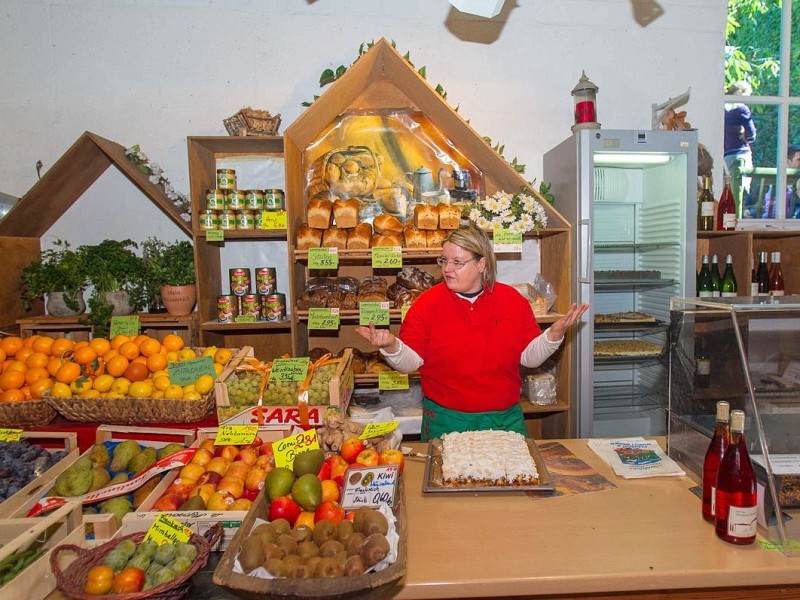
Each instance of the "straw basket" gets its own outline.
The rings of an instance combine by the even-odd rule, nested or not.
[[[214,391],[199,400],[136,398],[129,397],[123,398],[85,398],[75,397],[67,398],[44,395],[45,402],[67,419],[80,422],[97,422],[116,425],[131,425],[147,423],[189,423],[202,420],[215,407],[216,401]]]
[[[281,115],[279,114],[272,116],[269,111],[253,109],[246,107],[230,117],[222,121],[230,136],[253,136],[276,135],[281,122]]]
[[[33,400],[29,401],[8,403],[0,403],[0,427],[9,428],[17,428],[24,429],[49,423],[56,415],[56,410],[43,400]]]
[[[118,538],[90,550],[69,544],[56,547],[51,554],[50,563],[52,571],[56,578],[57,589],[71,598],[79,600],[95,600],[99,596],[88,595],[83,591],[89,570],[93,567],[102,563],[105,557],[122,542],[131,539],[138,545],[144,538],[147,532],[139,532]],[[188,542],[197,547],[197,556],[189,569],[173,580],[144,591],[119,595],[110,594],[101,597],[108,600],[177,600],[184,597],[190,591],[190,578],[206,564],[211,550],[223,532],[222,523],[216,523],[202,536],[194,533]],[[77,558],[62,572],[58,564],[58,554],[64,551],[77,553]]]

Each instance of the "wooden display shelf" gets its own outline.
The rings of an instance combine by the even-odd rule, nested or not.
[[[284,240],[288,237],[285,229],[273,230],[266,229],[238,230],[221,230],[224,234],[224,240],[235,239],[255,239]],[[196,233],[196,237],[205,239],[209,230],[200,230]],[[208,243],[214,243],[213,241]]]

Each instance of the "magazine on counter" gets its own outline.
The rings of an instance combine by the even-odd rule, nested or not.
[[[624,478],[637,478],[663,476],[685,476],[685,473],[676,462],[666,455],[657,442],[639,437],[633,438],[611,439],[589,439],[588,446],[605,461],[609,464],[617,475]]]

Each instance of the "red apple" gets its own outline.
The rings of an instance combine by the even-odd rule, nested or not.
[[[243,490],[242,498],[247,499],[253,501],[258,497],[259,491],[251,490],[249,490],[245,488],[244,492]]]
[[[326,480],[331,479],[331,473],[332,471],[331,464],[327,462],[323,462],[316,476],[322,481]]]
[[[370,448],[364,450],[358,454],[355,462],[359,463],[366,466],[377,466],[379,463],[379,456],[376,450]]]
[[[258,449],[260,455],[265,455],[274,456],[273,443],[269,442],[261,444]]]
[[[302,511],[302,508],[293,500],[287,496],[280,496],[270,502],[269,511],[269,521],[273,521],[280,518],[285,518],[292,526]]]
[[[197,479],[196,485],[201,486],[207,484],[213,485],[215,489],[219,482],[222,478],[222,474],[218,472],[214,471],[206,471]]]
[[[350,466],[346,461],[337,456],[340,460],[331,462],[331,478],[341,487],[343,483],[343,477],[345,473]]]
[[[173,493],[166,493],[153,504],[152,510],[160,512],[164,512],[177,511],[178,509],[183,503],[185,499],[177,494]]]
[[[250,444],[249,447],[256,449],[257,449],[264,444],[264,440],[257,436],[256,436]]]
[[[244,486],[246,490],[258,492],[264,487],[265,480],[267,476],[267,471],[254,465],[248,472],[244,480]]]
[[[315,523],[323,520],[329,520],[336,524],[343,520],[345,516],[345,511],[339,503],[331,500],[328,500],[321,503],[317,508],[315,512],[314,521]]]
[[[357,460],[357,456],[365,449],[364,441],[356,437],[352,437],[345,440],[344,441],[340,450],[340,454],[345,461],[349,463],[353,463]]]
[[[401,474],[404,468],[405,458],[401,451],[397,449],[386,449],[379,454],[379,465],[383,465],[394,464],[398,465],[399,471]]]

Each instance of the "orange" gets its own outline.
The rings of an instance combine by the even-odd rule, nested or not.
[[[31,391],[30,392],[30,387],[26,385],[21,388],[20,389],[24,396],[24,400],[28,401],[33,399],[32,398]]]
[[[19,360],[11,360],[8,364],[4,371],[19,371],[23,373],[28,369],[25,363]]]
[[[15,336],[8,336],[1,339],[0,342],[0,347],[8,357],[13,356],[19,349],[23,347],[23,341],[21,337]]]
[[[60,358],[56,356],[51,356],[46,367],[48,371],[51,376],[55,376],[56,373],[64,361]]]
[[[56,373],[55,378],[57,382],[69,384],[76,380],[80,376],[81,372],[80,365],[73,362],[63,363]]]
[[[167,334],[161,342],[163,346],[167,348],[168,351],[177,351],[181,350],[184,346],[184,340],[179,336],[175,334]]]
[[[34,335],[24,339],[23,342],[23,347],[28,347],[30,348],[37,339],[41,337],[38,333]]]
[[[38,351],[35,351],[26,358],[25,363],[28,368],[36,368],[38,367],[45,368],[49,361],[49,355]]]
[[[76,342],[73,349],[77,349],[88,346],[89,344],[88,340],[83,340]]]
[[[90,347],[88,344],[77,349],[77,345],[71,360],[80,365],[87,365],[97,358],[97,353],[94,348]]]
[[[0,374],[0,389],[4,390],[19,389],[25,384],[25,373],[18,371],[7,371],[7,372]]]
[[[118,349],[123,343],[131,341],[130,336],[119,334],[110,340],[110,347],[113,349]]]
[[[132,362],[136,362],[145,365],[147,364],[147,357],[141,355],[130,361]]]
[[[32,384],[36,381],[40,379],[49,378],[50,375],[46,368],[40,367],[32,367],[27,370],[25,374],[25,380],[28,385]]]
[[[51,392],[52,396],[59,398],[68,398],[72,396],[72,393],[70,389],[69,385],[61,382],[55,382],[51,388]]]
[[[24,392],[18,389],[11,389],[3,391],[0,395],[0,402],[8,403],[15,402],[21,402],[25,400],[25,396]]]
[[[132,382],[144,381],[148,377],[149,373],[147,366],[139,362],[131,362],[125,370],[123,376]]]
[[[42,353],[46,355],[50,355],[52,346],[55,340],[48,336],[41,336],[33,342],[32,347],[34,351]]]
[[[136,336],[135,336],[132,341],[138,345],[136,346],[141,346],[142,342],[151,337],[145,334],[140,334]]]
[[[128,341],[123,343],[117,348],[120,354],[130,360],[132,360],[138,357],[140,353],[139,347],[133,341]]]
[[[322,501],[338,501],[340,497],[340,493],[338,484],[333,480],[330,479],[321,481],[322,493]]]
[[[61,356],[66,352],[74,348],[74,343],[72,340],[65,338],[55,338],[50,348],[50,352],[51,356]]]
[[[94,338],[89,342],[89,346],[93,348],[96,352],[98,356],[102,356],[111,349],[110,341],[105,338],[100,337],[98,338]]]
[[[151,372],[155,372],[167,368],[167,361],[164,355],[157,353],[148,356],[146,364],[148,368]]]
[[[161,348],[161,343],[157,340],[153,338],[147,337],[139,346],[140,352],[143,356],[148,357],[155,354],[158,354]]]
[[[106,372],[115,377],[121,376],[129,366],[129,361],[125,356],[117,355],[109,359],[106,364]]]
[[[0,348],[0,363],[3,363],[7,358],[7,356],[5,352]]]
[[[30,355],[34,353],[34,350],[30,347],[25,346],[20,349],[14,354],[14,359],[24,362]]]
[[[48,378],[43,378],[36,381],[30,384],[30,392],[33,399],[41,399],[45,392],[51,389],[54,383],[52,379]]]

